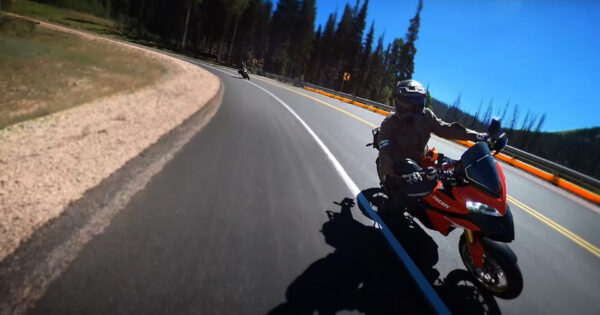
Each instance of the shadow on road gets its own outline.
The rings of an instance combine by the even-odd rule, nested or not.
[[[294,314],[334,314],[343,310],[352,310],[367,314],[426,314],[433,313],[409,274],[405,270],[388,246],[383,236],[377,228],[365,225],[355,220],[352,216],[351,210],[354,205],[353,199],[345,198],[342,202],[336,203],[341,208],[340,212],[326,210],[329,220],[323,224],[321,231],[327,244],[335,248],[333,252],[314,262],[287,287],[286,294],[286,301],[276,307],[267,314],[273,315]],[[418,266],[454,314],[501,314],[493,297],[480,292],[473,283],[468,272],[464,270],[454,270],[443,280],[438,279],[439,273],[434,267],[438,260],[437,246],[433,239],[418,226],[407,221],[399,221],[394,226],[394,233]]]

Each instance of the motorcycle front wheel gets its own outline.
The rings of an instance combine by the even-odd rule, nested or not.
[[[496,296],[503,299],[511,299],[515,298],[521,293],[523,286],[523,278],[519,267],[516,263],[512,263],[507,259],[502,259],[501,255],[505,254],[491,247],[484,247],[483,267],[479,268],[475,266],[464,234],[460,236],[459,246],[459,250],[461,258],[467,269],[477,282],[479,286]]]

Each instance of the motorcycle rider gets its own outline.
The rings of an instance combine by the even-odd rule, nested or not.
[[[393,195],[399,191],[405,196],[422,196],[428,194],[433,188],[437,181],[428,183],[418,172],[421,168],[418,164],[422,161],[427,150],[426,146],[432,132],[442,138],[459,140],[480,141],[486,139],[487,134],[473,131],[466,128],[458,123],[447,123],[436,117],[432,110],[425,107],[426,99],[426,91],[422,84],[415,80],[409,80],[398,81],[394,92],[393,101],[395,112],[389,115],[383,120],[376,139],[379,150],[379,155],[377,166],[380,180],[386,190]]]
[[[240,71],[247,71],[246,69],[246,65],[244,61],[241,61],[241,62],[238,69]]]
[[[249,80],[248,72],[248,68],[247,70],[246,63],[243,61],[242,60],[238,68],[238,72],[244,79],[248,78]]]

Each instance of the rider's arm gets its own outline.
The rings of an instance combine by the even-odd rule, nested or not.
[[[475,142],[483,140],[486,134],[479,133],[475,131],[468,129],[460,124],[456,122],[452,123],[448,123],[443,121],[435,116],[435,115],[431,110],[427,109],[431,117],[430,123],[432,132],[437,135],[444,138],[454,140],[464,140],[471,141]]]
[[[385,174],[389,175],[394,174],[393,165],[394,167],[394,160],[392,154],[392,149],[395,144],[393,137],[393,130],[392,125],[387,118],[382,122],[380,129],[378,138],[379,152],[379,161],[381,170]]]

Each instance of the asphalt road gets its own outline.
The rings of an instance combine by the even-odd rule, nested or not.
[[[31,312],[35,314],[267,314],[290,314],[315,311],[380,314],[429,312],[429,307],[380,234],[349,200],[355,198],[314,139],[294,116],[272,96],[243,80],[232,70],[219,71],[206,68],[220,77],[226,89],[223,103],[217,114],[114,219],[105,231],[87,244],[73,262],[50,287]],[[433,286],[455,314],[474,313],[533,314],[596,314],[600,306],[600,258],[512,203],[517,239],[510,245],[517,255],[524,278],[524,290],[518,298],[507,301],[490,297],[469,285],[457,249],[459,232],[445,237],[417,226],[398,226],[398,237],[429,280],[446,279],[444,287],[437,280]],[[253,77],[251,82],[267,90],[288,105],[306,122],[361,189],[377,186],[374,149],[364,147],[371,139],[371,125],[378,125],[384,117],[350,105],[300,89]],[[511,167],[505,166],[508,194],[596,246],[600,245],[598,208],[581,201]],[[429,145],[457,159],[465,148],[434,137]],[[480,300],[472,298],[477,292]]]

